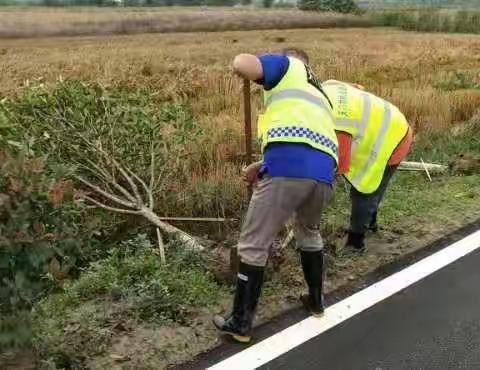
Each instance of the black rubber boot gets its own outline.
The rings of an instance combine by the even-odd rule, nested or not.
[[[378,229],[377,216],[377,212],[375,212],[372,217],[372,219],[369,226],[369,230],[375,233],[378,232],[379,227]]]
[[[250,333],[258,301],[263,283],[264,268],[250,265],[240,262],[233,308],[232,313],[227,318],[217,315],[213,317],[213,322],[217,329],[223,333],[231,336],[235,340],[242,343],[249,343],[251,339]]]
[[[308,286],[309,294],[301,297],[302,302],[307,309],[311,312],[313,316],[318,317],[322,316],[324,311],[323,298],[324,263],[324,254],[323,249],[319,251],[311,252],[301,251],[301,261],[305,279]]]
[[[355,250],[360,251],[364,251],[365,249],[365,234],[363,233],[359,233],[349,232],[348,234],[348,238],[346,243],[346,247],[353,247]]]

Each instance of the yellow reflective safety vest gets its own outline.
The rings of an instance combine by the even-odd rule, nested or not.
[[[350,168],[345,176],[352,186],[361,193],[370,194],[377,190],[382,180],[385,169],[393,152],[406,135],[409,128],[407,120],[396,106],[370,93],[363,91],[343,82],[330,80],[323,83],[322,87],[332,102],[335,119],[335,130],[345,132],[352,136],[352,144]]]
[[[264,92],[265,113],[258,118],[258,137],[261,143],[262,152],[269,143],[282,142],[307,144],[332,156],[338,163],[338,145],[334,127],[333,112],[327,97],[309,82],[307,69],[303,62],[293,57],[289,57],[289,67],[286,74],[278,84],[272,89]]]

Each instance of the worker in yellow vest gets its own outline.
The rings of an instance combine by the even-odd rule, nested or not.
[[[217,316],[213,318],[214,325],[222,332],[231,336],[239,342],[249,342],[252,324],[263,281],[264,270],[272,243],[277,234],[291,217],[295,215],[295,234],[309,294],[302,298],[313,315],[323,314],[323,287],[324,265],[323,244],[319,229],[322,212],[332,195],[332,184],[335,177],[338,150],[331,104],[308,66],[308,55],[300,49],[288,49],[281,53],[258,56],[247,54],[240,54],[234,59],[233,68],[236,74],[263,86],[265,111],[259,118],[258,135],[263,155],[263,161],[251,165],[245,170],[244,179],[250,183],[255,183],[254,191],[242,229],[238,247],[240,261],[232,313],[227,317]]]
[[[405,117],[396,106],[364,90],[361,86],[333,80],[323,82],[322,86],[332,102],[334,110],[335,124],[339,145],[339,166],[337,172],[345,177],[351,185],[351,194],[352,208],[347,245],[358,251],[363,251],[365,247],[365,235],[368,230],[377,231],[377,214],[379,206],[388,184],[400,162],[408,155],[412,142],[412,132]]]

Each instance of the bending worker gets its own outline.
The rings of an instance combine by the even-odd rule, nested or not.
[[[351,198],[352,206],[347,245],[359,251],[363,251],[365,247],[365,235],[368,230],[377,231],[377,212],[387,186],[400,162],[406,157],[410,149],[413,135],[405,117],[396,106],[370,93],[363,91],[363,87],[333,80],[323,82],[322,86],[332,102],[335,116],[335,124],[339,145],[339,164],[338,173],[343,175],[351,185]]]
[[[306,53],[298,49],[289,49],[280,54],[257,56],[242,53],[234,59],[233,68],[237,75],[262,85],[264,89],[265,113],[259,117],[258,130],[264,161],[248,166],[244,175],[248,182],[257,182],[242,229],[238,246],[240,261],[232,313],[226,318],[215,316],[213,320],[215,326],[222,332],[230,335],[237,341],[250,342],[250,332],[263,282],[264,271],[271,246],[276,236],[290,218],[295,215],[295,229],[297,244],[300,250],[302,266],[309,293],[305,298],[312,313],[320,316],[323,312],[323,244],[319,229],[322,211],[332,196],[332,189],[337,163],[337,141],[330,102],[310,70]]]

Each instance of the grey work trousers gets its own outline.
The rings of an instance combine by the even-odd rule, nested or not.
[[[322,213],[332,196],[333,192],[331,185],[308,179],[264,176],[258,183],[253,193],[242,229],[238,247],[238,252],[242,262],[251,265],[262,267],[266,265],[270,249],[275,238],[285,224],[291,217],[295,215],[294,230],[298,248],[307,251],[314,251],[323,249],[323,243],[320,233],[320,224]]]
[[[364,234],[368,229],[372,221],[376,216],[380,204],[390,181],[398,166],[387,166],[384,172],[383,178],[377,190],[370,194],[365,194],[358,192],[352,185],[350,194],[352,205],[350,224],[350,232]]]

